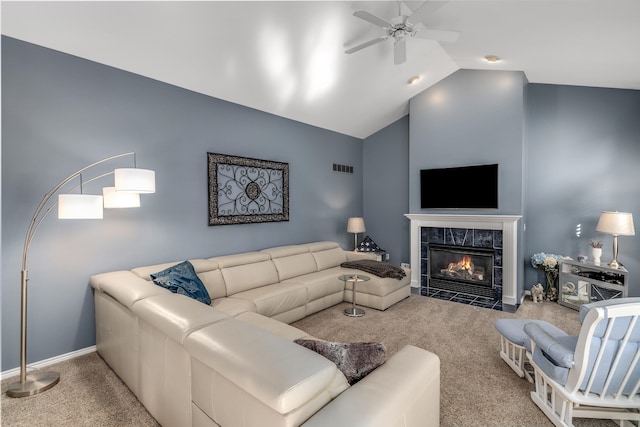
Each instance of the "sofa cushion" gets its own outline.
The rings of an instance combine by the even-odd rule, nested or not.
[[[386,358],[386,348],[382,343],[368,342],[345,343],[341,342],[331,342],[309,339],[296,339],[294,342],[320,354],[333,362],[342,371],[350,385],[354,384],[385,362]]]
[[[297,308],[304,308],[307,301],[307,294],[306,289],[303,285],[287,283],[287,284],[280,283],[256,288],[234,294],[232,298],[244,299],[252,302],[255,306],[258,313],[269,317],[273,317]]]
[[[239,320],[253,325],[259,328],[266,330],[290,341],[303,338],[309,339],[314,338],[300,329],[254,312],[245,312],[234,317]]]
[[[309,251],[309,248],[305,245],[293,245],[289,246],[284,246],[266,249],[260,252],[268,253],[276,267],[280,281],[314,272],[316,272],[316,264],[315,260]]]
[[[303,277],[293,278],[282,282],[283,284],[296,283],[304,286],[307,290],[307,301],[309,302],[340,292],[344,292],[344,282],[339,279],[340,275],[342,274],[340,270],[334,268],[305,275]]]
[[[169,290],[174,293],[184,295],[197,300],[207,305],[211,304],[211,299],[206,288],[196,274],[193,265],[188,261],[184,261],[161,271],[150,275],[154,283]]]
[[[316,272],[316,261],[310,253],[307,253],[272,259],[277,269],[280,281]]]
[[[343,262],[347,261],[345,253],[341,248],[337,247],[332,249],[320,250],[312,253],[317,265],[317,270],[319,271],[339,266]]]
[[[238,293],[260,287],[273,284],[278,282],[278,274],[275,266],[271,260],[268,253],[257,253],[242,254],[225,257],[216,258],[220,265],[226,288],[227,296],[233,296]]]

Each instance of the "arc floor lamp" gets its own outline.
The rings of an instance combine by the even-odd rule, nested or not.
[[[60,378],[59,373],[52,371],[37,371],[27,375],[26,357],[27,349],[27,299],[28,271],[28,252],[34,236],[45,217],[57,206],[59,219],[101,219],[103,215],[103,208],[113,208],[136,207],[140,206],[139,193],[155,193],[155,171],[137,168],[135,152],[128,152],[105,158],[81,168],[56,184],[44,197],[36,209],[30,222],[25,237],[22,259],[21,282],[21,325],[20,348],[20,381],[10,385],[6,394],[11,397],[27,397],[48,390],[57,384]],[[120,168],[94,177],[83,182],[83,173],[97,165],[128,156],[133,156],[133,168]],[[92,195],[83,193],[83,185],[87,183],[110,175],[114,176],[115,186],[103,188],[103,195]],[[70,192],[80,189],[80,194],[62,194],[63,188],[75,180],[79,180],[79,184],[72,188]],[[57,202],[53,196],[58,195]]]

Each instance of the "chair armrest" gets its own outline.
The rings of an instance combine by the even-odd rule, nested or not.
[[[546,332],[536,323],[527,323],[524,327],[525,332],[535,344],[538,347],[559,366],[567,368],[573,367],[574,361],[574,351],[564,346],[555,338]]]

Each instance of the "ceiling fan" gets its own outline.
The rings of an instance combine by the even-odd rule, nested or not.
[[[374,39],[354,47],[345,51],[346,54],[351,54],[365,48],[390,39],[394,39],[394,65],[403,64],[406,60],[406,39],[415,37],[434,40],[442,42],[453,42],[457,40],[459,36],[459,32],[450,30],[428,29],[421,23],[422,19],[434,12],[447,2],[436,1],[425,1],[414,11],[408,16],[402,14],[402,2],[398,1],[398,16],[388,21],[369,12],[365,11],[356,11],[353,15],[357,17],[384,29],[386,33],[385,35]]]

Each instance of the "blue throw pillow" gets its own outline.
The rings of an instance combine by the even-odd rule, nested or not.
[[[156,273],[150,275],[155,284],[165,288],[174,293],[181,294],[197,300],[207,305],[211,305],[211,299],[206,288],[202,282],[198,277],[192,264],[188,261],[183,262]]]

